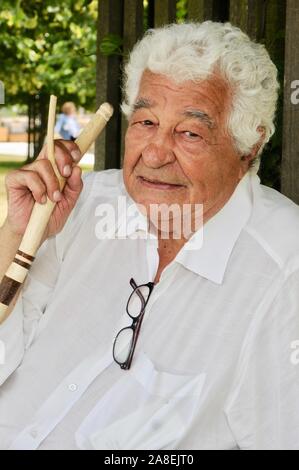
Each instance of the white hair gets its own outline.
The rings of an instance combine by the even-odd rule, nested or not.
[[[126,116],[130,117],[139,89],[140,81],[143,73],[146,69],[155,73],[164,74],[177,83],[189,80],[197,81],[208,79],[218,69],[222,77],[230,84],[232,91],[232,98],[231,111],[228,118],[227,129],[233,139],[237,151],[242,155],[247,155],[259,141],[261,136],[257,129],[260,125],[264,130],[265,135],[261,146],[257,155],[260,155],[265,144],[269,141],[275,130],[274,122],[279,85],[277,78],[277,70],[264,46],[251,41],[247,35],[238,28],[233,26],[229,23],[222,23],[208,21],[201,23],[170,24],[160,28],[148,30],[144,37],[134,46],[124,71],[124,80],[123,84],[124,100],[121,109]]]

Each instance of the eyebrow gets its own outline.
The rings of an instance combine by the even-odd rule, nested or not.
[[[134,103],[133,108],[133,112],[137,111],[139,109],[146,108],[148,109],[154,106],[155,104],[155,102],[150,100],[146,98],[143,98],[141,97]]]
[[[208,114],[200,110],[195,109],[191,109],[183,112],[183,115],[188,118],[194,118],[198,120],[212,130],[215,126],[216,128],[215,123],[210,117]],[[133,108],[133,112],[138,111],[136,110],[144,108],[148,109],[155,106],[155,102],[146,98],[141,97],[134,103]]]
[[[183,115],[189,118],[194,118],[198,120],[202,123],[203,123],[208,126],[207,127],[211,129],[215,127],[215,122],[211,119],[209,115],[204,112],[200,110],[194,110],[188,110],[184,111]]]

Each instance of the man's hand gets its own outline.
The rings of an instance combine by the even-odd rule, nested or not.
[[[8,199],[8,215],[5,223],[13,235],[23,235],[27,226],[32,210],[34,203],[37,202],[42,204],[46,202],[46,195],[52,201],[57,203],[52,214],[44,236],[44,240],[58,233],[63,227],[81,192],[83,185],[81,177],[81,170],[76,164],[80,159],[81,155],[78,146],[72,141],[55,140],[55,156],[58,169],[61,175],[66,178],[66,184],[62,193],[59,191],[59,183],[51,164],[47,157],[47,148],[44,147],[35,161],[31,164],[23,166],[21,169],[15,170],[9,173],[6,178],[6,187]]]

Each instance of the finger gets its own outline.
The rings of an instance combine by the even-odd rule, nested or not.
[[[64,189],[64,195],[66,199],[70,200],[74,203],[75,203],[79,196],[82,190],[83,186],[83,182],[81,177],[82,175],[82,171],[80,167],[76,166],[73,169],[72,175],[67,179],[67,183]]]
[[[27,190],[31,192],[34,199],[38,202],[42,204],[46,202],[46,196],[47,190],[46,186],[43,181],[37,173],[33,171],[20,169],[22,170],[16,170],[8,174],[5,181],[9,197],[10,195],[10,190],[21,190],[19,189]]]
[[[36,173],[43,182],[46,188],[46,192],[48,196],[53,202],[57,202],[61,200],[60,184],[50,161],[46,159],[41,160],[37,160],[31,164],[27,165],[22,168],[23,171],[32,173]]]
[[[71,157],[73,162],[78,163],[82,156],[81,152],[77,144],[73,141],[58,139],[54,141],[55,145],[66,151],[70,154]]]
[[[60,139],[55,139],[54,144],[55,145],[60,146],[58,145],[62,146],[69,151],[71,155],[73,160],[76,162],[78,162],[82,156],[80,149],[77,144],[73,141],[71,141]],[[40,152],[37,158],[38,159],[48,158],[47,157],[47,146],[45,145]]]
[[[82,157],[82,154],[79,147],[78,146],[74,141],[63,140],[59,139],[58,142],[61,143],[67,148],[71,155],[74,162],[77,163],[79,162]]]
[[[55,148],[54,146],[55,159],[57,167],[61,176],[66,177],[66,178],[70,176],[72,172],[72,168],[75,162],[80,160],[81,156],[80,151],[78,147],[74,142],[70,141],[59,140],[55,140]],[[44,147],[37,159],[40,160],[48,158],[48,154],[47,147]]]
[[[77,192],[81,190],[83,185],[82,176],[82,171],[80,167],[78,166],[74,166],[76,167],[73,167],[72,175],[67,179],[67,187],[71,190]]]

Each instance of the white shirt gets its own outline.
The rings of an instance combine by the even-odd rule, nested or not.
[[[136,227],[130,228],[122,239],[99,240],[96,236],[100,203],[117,204],[118,195],[126,196],[128,205],[132,203],[125,190],[120,169],[93,173],[86,178],[83,193],[62,233],[45,243],[40,250],[19,300],[12,314],[0,328],[0,339],[6,346],[6,359],[0,370],[0,449],[299,449],[299,208],[279,193],[260,184],[257,176],[250,172],[242,179],[229,201],[204,227],[202,248],[189,250],[188,242],[163,272],[148,301],[131,369],[125,372],[112,360],[112,343],[120,327],[132,324],[124,309],[132,289],[128,281],[132,276],[139,285],[153,280],[158,266],[157,239],[131,238],[133,233],[142,234],[146,224],[141,215]],[[120,215],[118,229],[122,227],[125,219]]]

